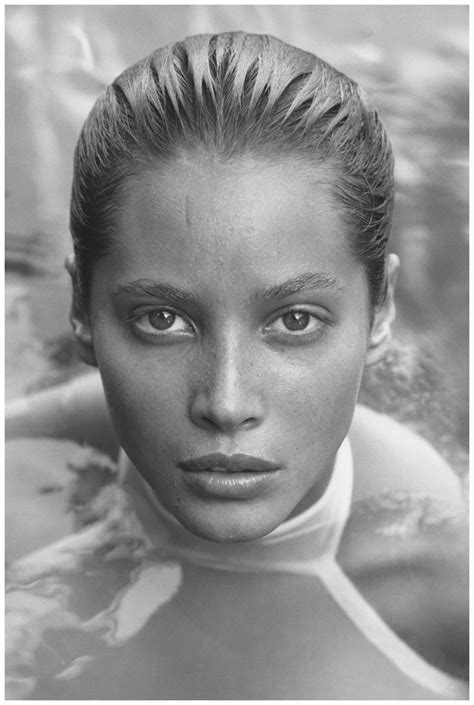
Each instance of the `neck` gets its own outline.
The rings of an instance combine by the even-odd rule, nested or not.
[[[132,466],[127,468],[126,485],[133,495],[137,512],[156,550],[175,556],[179,555],[190,561],[211,567],[272,565],[275,561],[285,560],[290,556],[295,560],[315,559],[334,551],[348,515],[352,489],[352,457],[347,439],[338,451],[334,465],[328,473],[322,490],[313,488],[310,493],[317,498],[313,502],[308,494],[288,519],[276,529],[262,538],[242,543],[217,543],[197,537],[182,526],[161,504],[153,491]]]
[[[324,495],[331,480],[335,468],[336,458],[333,458],[317,481],[308,492],[296,506],[286,519],[288,520],[297,517],[319,501]]]

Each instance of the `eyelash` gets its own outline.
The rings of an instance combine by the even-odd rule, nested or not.
[[[291,306],[286,309],[279,312],[272,318],[270,322],[265,328],[270,336],[280,339],[284,338],[287,342],[296,344],[306,342],[310,342],[321,336],[325,331],[330,322],[329,319],[320,312],[316,313],[312,310],[309,310],[303,306]],[[313,324],[311,330],[305,329],[298,331],[282,330],[278,331],[270,330],[268,326],[284,318],[285,314],[298,313],[307,314],[310,318],[310,325],[312,318]]]
[[[139,337],[148,341],[153,340],[163,342],[174,342],[177,337],[188,338],[195,335],[195,327],[179,311],[169,306],[158,306],[148,310],[133,312],[124,319],[131,324],[134,333]],[[290,343],[310,342],[324,333],[326,328],[330,323],[327,316],[308,310],[303,306],[291,306],[273,316],[269,323],[264,326],[264,332],[275,339],[284,339]],[[152,314],[169,313],[177,317],[173,323],[179,318],[187,327],[176,331],[168,329],[159,330],[158,328],[153,328],[153,332],[147,331],[140,327],[141,322],[148,319]],[[299,331],[283,330],[276,331],[269,327],[290,313],[298,313],[307,314],[313,322],[311,330],[303,329]],[[153,326],[148,320],[148,325]]]
[[[130,323],[135,334],[139,337],[147,340],[160,338],[161,341],[166,338],[187,337],[194,334],[194,328],[179,311],[169,306],[158,306],[151,309],[138,311],[133,312],[124,319]],[[188,330],[171,331],[168,329],[161,330],[155,328],[152,333],[140,328],[140,323],[148,318],[153,314],[168,313],[172,314],[186,324]]]

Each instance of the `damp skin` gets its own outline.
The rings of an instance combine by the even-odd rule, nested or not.
[[[318,498],[326,487],[338,447],[348,432],[366,358],[370,317],[366,278],[362,265],[354,259],[350,246],[350,234],[332,197],[326,173],[296,161],[269,162],[244,157],[227,163],[202,155],[183,155],[180,159],[148,169],[129,182],[113,237],[113,249],[95,263],[87,319],[111,414],[124,450],[165,507],[190,531],[211,541],[245,541],[261,537]],[[279,465],[279,470],[247,494],[232,491],[220,497],[189,484],[178,463],[211,453],[247,454]]]

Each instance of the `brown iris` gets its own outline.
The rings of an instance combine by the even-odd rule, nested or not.
[[[299,331],[303,330],[308,326],[310,319],[310,314],[306,312],[300,311],[293,311],[283,314],[282,319],[284,325],[288,330],[293,331]]]
[[[174,324],[176,317],[174,313],[166,310],[161,310],[149,314],[148,318],[150,323],[155,329],[160,330],[165,330],[170,328]]]

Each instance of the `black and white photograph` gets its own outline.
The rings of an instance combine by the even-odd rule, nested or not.
[[[468,484],[469,400],[468,329],[469,5],[119,5],[14,5],[5,6],[5,699],[10,700],[361,700],[469,700]]]

